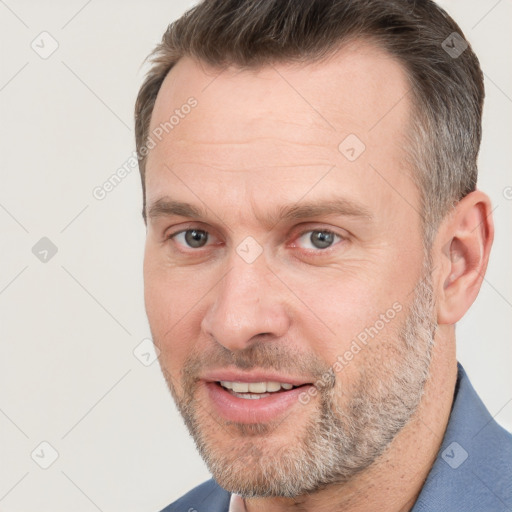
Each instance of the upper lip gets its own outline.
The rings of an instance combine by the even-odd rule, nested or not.
[[[294,386],[299,386],[312,383],[312,381],[308,381],[301,377],[291,376],[262,371],[246,372],[241,372],[236,370],[224,369],[219,369],[204,374],[201,378],[202,380],[210,382],[218,382],[222,381],[255,383],[256,382],[271,382],[288,383]]]

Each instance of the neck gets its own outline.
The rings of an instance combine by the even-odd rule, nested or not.
[[[441,327],[434,346],[429,379],[425,385],[424,394],[417,410],[409,422],[395,438],[382,456],[369,467],[355,476],[348,482],[341,484],[335,484],[311,494],[294,498],[252,498],[245,501],[247,512],[278,512],[283,511],[310,512],[331,512],[336,509],[346,512],[360,512],[377,509],[381,512],[406,512],[411,510],[420,492],[440,448],[448,422],[452,405],[457,373],[453,332],[444,332]]]

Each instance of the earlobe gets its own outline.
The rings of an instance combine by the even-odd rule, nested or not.
[[[491,205],[489,197],[480,191],[474,191],[462,199],[457,205],[454,212],[445,221],[439,231],[438,235],[442,237],[441,250],[439,256],[442,260],[440,266],[442,275],[437,307],[439,324],[454,324],[462,318],[476,298],[481,286],[488,262],[494,234]]]

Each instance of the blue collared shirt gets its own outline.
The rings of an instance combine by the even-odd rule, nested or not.
[[[462,366],[459,363],[457,386],[450,418],[440,451],[417,500],[411,512],[437,512],[442,511],[459,512],[499,512],[512,511],[512,435],[496,423],[473,388]]]

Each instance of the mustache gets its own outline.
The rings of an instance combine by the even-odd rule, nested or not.
[[[248,371],[254,369],[271,370],[285,374],[299,375],[313,382],[319,381],[323,377],[325,382],[325,374],[333,374],[331,379],[335,380],[332,365],[328,364],[313,354],[300,352],[292,347],[286,346],[281,342],[277,343],[266,341],[256,341],[251,346],[235,352],[228,349],[217,342],[206,350],[194,353],[186,360],[182,370],[182,377],[187,385],[197,382],[203,372],[228,367]]]

